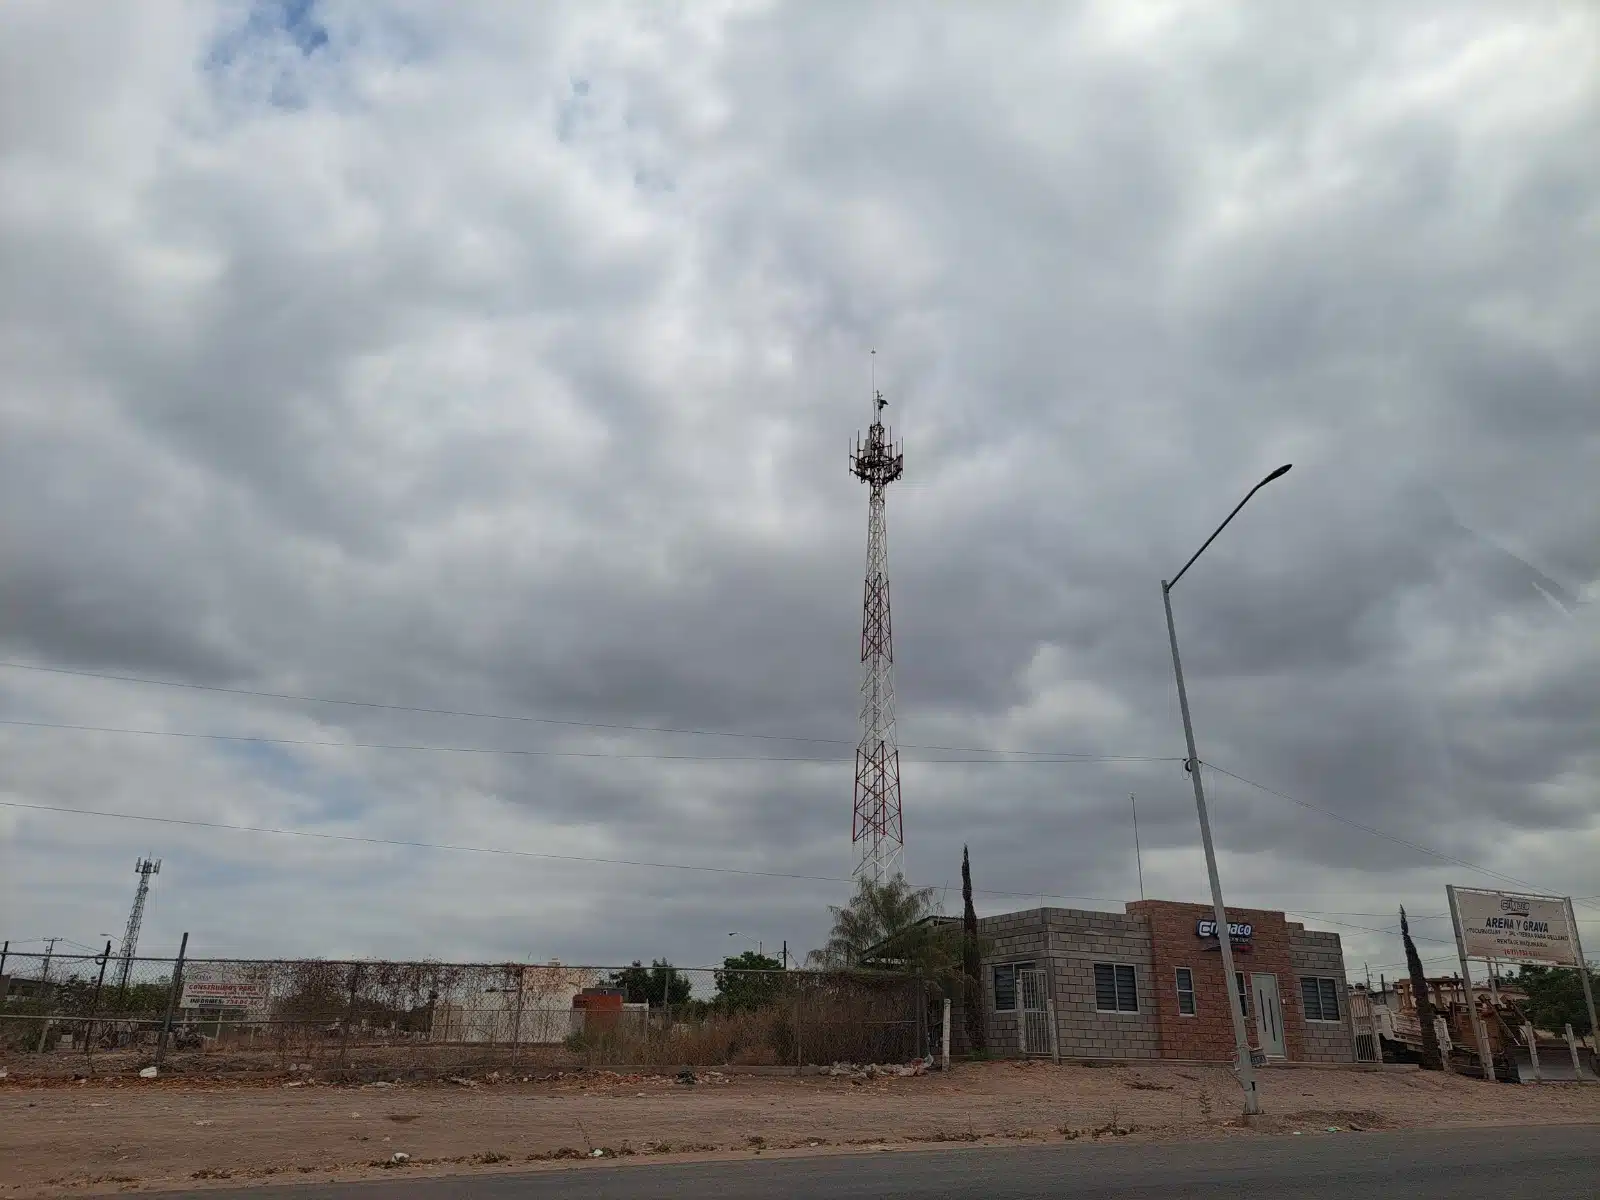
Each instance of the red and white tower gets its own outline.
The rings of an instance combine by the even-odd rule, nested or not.
[[[851,462],[852,473],[869,486],[869,521],[861,639],[861,738],[855,756],[853,840],[856,854],[854,873],[880,883],[902,870],[903,838],[900,777],[895,718],[891,608],[887,563],[885,496],[887,485],[903,475],[902,449],[888,439],[881,417],[886,401],[874,387],[874,420],[863,443],[858,436]]]

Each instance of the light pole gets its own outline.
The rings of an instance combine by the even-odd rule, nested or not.
[[[1285,464],[1272,472],[1255,486],[1170,581],[1162,580],[1163,599],[1187,749],[1186,767],[1192,780],[1212,898],[1217,935],[1224,974],[1224,992],[1228,997],[1236,1045],[1238,1079],[1245,1092],[1245,1114],[1259,1114],[1260,1105],[1244,1013],[1235,992],[1236,973],[1232,951],[1230,929],[1220,881],[1176,636],[1170,597],[1171,589],[1260,488],[1289,472],[1291,464]]]

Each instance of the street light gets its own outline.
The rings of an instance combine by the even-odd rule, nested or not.
[[[1236,1045],[1238,1078],[1245,1093],[1245,1114],[1259,1114],[1260,1105],[1244,1013],[1234,994],[1235,970],[1229,925],[1221,887],[1179,653],[1170,598],[1170,590],[1258,491],[1290,470],[1292,464],[1285,464],[1269,474],[1252,489],[1170,581],[1162,580],[1162,591],[1187,750],[1186,768],[1191,775],[1212,896],[1217,935],[1224,973],[1224,991],[1228,994]]]

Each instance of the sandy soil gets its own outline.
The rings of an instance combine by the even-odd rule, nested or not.
[[[1267,1070],[1261,1085],[1267,1116],[1244,1127],[1237,1087],[1225,1069],[1161,1064],[1133,1067],[993,1063],[960,1065],[948,1075],[860,1082],[824,1077],[702,1076],[692,1087],[665,1076],[593,1072],[525,1082],[373,1086],[264,1082],[251,1086],[177,1079],[92,1082],[10,1080],[0,1084],[0,1197],[19,1197],[372,1177],[396,1170],[422,1174],[603,1166],[691,1157],[824,1153],[872,1147],[903,1149],[932,1144],[1124,1139],[1130,1141],[1273,1135],[1350,1136],[1385,1127],[1600,1123],[1600,1085],[1511,1086],[1412,1071]],[[410,1157],[401,1167],[390,1164],[396,1151]]]

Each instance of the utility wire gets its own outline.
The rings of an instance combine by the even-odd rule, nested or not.
[[[690,864],[558,854],[501,847],[485,847],[276,827],[270,827],[5,800],[0,800],[1,807],[229,831],[309,838],[330,841],[504,856],[576,863],[625,866],[739,876],[833,883],[855,883],[852,877],[835,877]],[[1055,894],[1036,891],[1008,891],[992,889],[973,889],[977,893],[994,896],[1072,900],[1111,904],[1124,903],[1112,898]]]
[[[563,750],[532,748],[467,747],[431,744],[359,742],[116,727],[0,718],[0,725],[53,730],[327,748],[351,748],[441,753],[627,760],[750,763],[793,763],[838,764],[853,761],[845,757],[705,755]],[[1178,757],[1110,756],[1086,756],[1014,759],[914,758],[905,760],[911,764],[1054,765],[1108,761],[1180,762]]]
[[[266,699],[356,707],[376,710],[627,732],[641,732],[693,736],[739,738],[854,746],[857,739],[850,739],[689,728],[637,725],[388,703],[239,688],[121,674],[98,672],[0,660],[1,668]],[[902,743],[900,748],[949,752],[1018,755],[1046,755],[1054,758],[1127,759],[1135,761],[1183,761],[1177,758],[1133,756],[1109,756],[1057,750],[1025,750]]]
[[[1375,928],[1332,919],[1323,916],[1316,919],[1319,923],[1336,925],[1346,928],[1387,936],[1393,936],[1398,934],[1398,927],[1386,928]],[[1430,942],[1446,945],[1454,945],[1453,940],[1414,934],[1414,940]],[[1305,915],[1296,913],[1291,915]]]
[[[1314,804],[1301,800],[1210,763],[1204,763],[1215,771],[1296,805],[1370,834],[1396,843],[1443,861],[1507,882],[1549,895],[1553,890],[1444,853],[1418,843],[1389,833]],[[1600,907],[1587,903],[1585,907]]]

